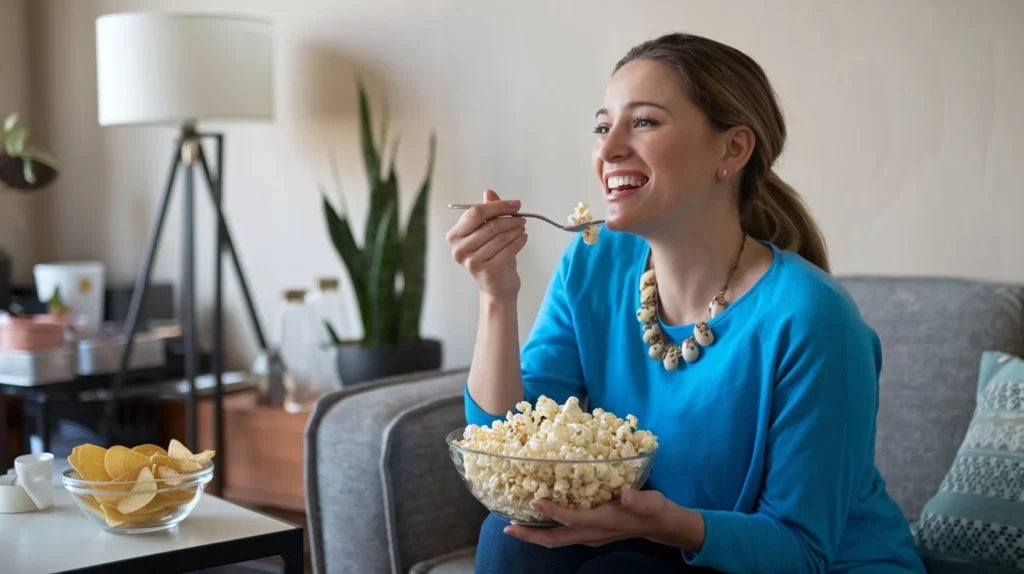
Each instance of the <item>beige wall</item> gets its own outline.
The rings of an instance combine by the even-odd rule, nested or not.
[[[328,180],[327,147],[338,148],[350,206],[361,217],[366,204],[355,130],[353,73],[358,69],[378,95],[385,89],[402,139],[399,166],[407,201],[422,173],[428,128],[439,131],[439,160],[430,215],[429,286],[424,322],[425,333],[446,339],[448,366],[465,364],[470,357],[476,311],[474,286],[447,255],[443,234],[456,217],[445,204],[475,201],[486,186],[523,200],[528,208],[560,217],[581,200],[600,205],[599,189],[590,170],[591,118],[612,65],[631,44],[670,30],[690,30],[734,44],[760,60],[774,82],[788,116],[791,137],[778,171],[804,194],[828,237],[837,272],[966,276],[1024,283],[1024,227],[1019,222],[1024,206],[1017,163],[1023,155],[1024,42],[1020,35],[1024,1],[903,0],[895,2],[730,1],[593,2],[584,0],[496,2],[388,0],[176,1],[33,0],[30,8],[34,115],[46,125],[46,136],[65,163],[65,177],[48,196],[49,234],[41,255],[46,258],[102,258],[114,280],[129,280],[138,266],[151,212],[165,174],[173,131],[164,129],[99,129],[95,117],[94,18],[106,11],[160,9],[244,12],[272,17],[276,24],[277,120],[270,125],[224,127],[228,137],[226,192],[230,221],[265,320],[269,322],[279,291],[342,270],[323,229],[315,183]],[[520,264],[525,283],[521,309],[524,337],[552,268],[569,236],[536,225]],[[161,279],[177,277],[180,221],[174,212],[156,272]],[[252,349],[233,282],[229,282],[234,356],[247,357]],[[210,299],[209,248],[199,257],[202,301]],[[214,226],[204,203],[200,203],[201,246],[208,246]]]
[[[0,122],[12,112],[18,111],[23,123],[32,129],[31,144],[39,146],[46,146],[46,136],[34,126],[29,94],[29,71],[27,63],[28,43],[26,5],[25,0],[0,0]],[[0,193],[0,246],[12,256],[14,263],[14,277],[16,281],[26,281],[31,275],[31,266],[36,254],[36,233],[41,230],[41,209],[37,207],[42,201],[41,197],[5,192]]]

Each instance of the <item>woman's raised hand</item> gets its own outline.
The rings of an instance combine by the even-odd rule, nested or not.
[[[484,194],[483,203],[466,210],[445,237],[454,259],[472,275],[481,292],[500,300],[515,299],[522,284],[516,268],[516,256],[526,244],[525,218],[519,217],[498,217],[518,214],[521,203],[517,200],[501,200],[493,190],[487,190]]]

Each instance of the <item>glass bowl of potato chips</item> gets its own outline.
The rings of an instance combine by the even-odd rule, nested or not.
[[[63,484],[86,517],[107,531],[128,534],[141,534],[173,528],[186,519],[200,499],[214,472],[214,451],[208,450],[194,454],[180,442],[172,439],[167,449],[151,444],[143,444],[130,448],[118,445],[107,448],[91,444],[76,445],[68,459],[71,467],[62,473]]]

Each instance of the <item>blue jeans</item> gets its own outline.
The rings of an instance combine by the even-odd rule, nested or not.
[[[597,574],[635,572],[655,574],[672,574],[707,571],[686,566],[679,550],[644,539],[637,539],[615,542],[596,548],[582,545],[556,548],[548,548],[523,541],[503,533],[503,529],[509,522],[492,514],[486,518],[481,528],[476,557],[475,574]]]

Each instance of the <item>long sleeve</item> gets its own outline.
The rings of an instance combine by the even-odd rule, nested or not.
[[[861,322],[854,308],[838,297],[825,297],[822,303],[813,306],[813,312],[791,320],[787,329],[780,333],[777,367],[766,439],[763,484],[755,513],[701,509],[706,529],[705,541],[698,553],[683,552],[686,562],[727,572],[752,572],[797,574],[826,572],[833,562],[850,508],[856,501],[861,480],[871,462],[881,352],[876,334]]]
[[[525,395],[524,399],[534,404],[539,396],[544,395],[562,404],[570,396],[577,396],[582,403],[585,391],[571,303],[566,287],[568,273],[574,250],[570,249],[562,259],[552,276],[537,313],[533,328],[521,352],[521,365]],[[492,421],[504,418],[504,413],[493,415],[480,408],[471,397],[467,385],[464,391],[467,423],[485,425]]]

